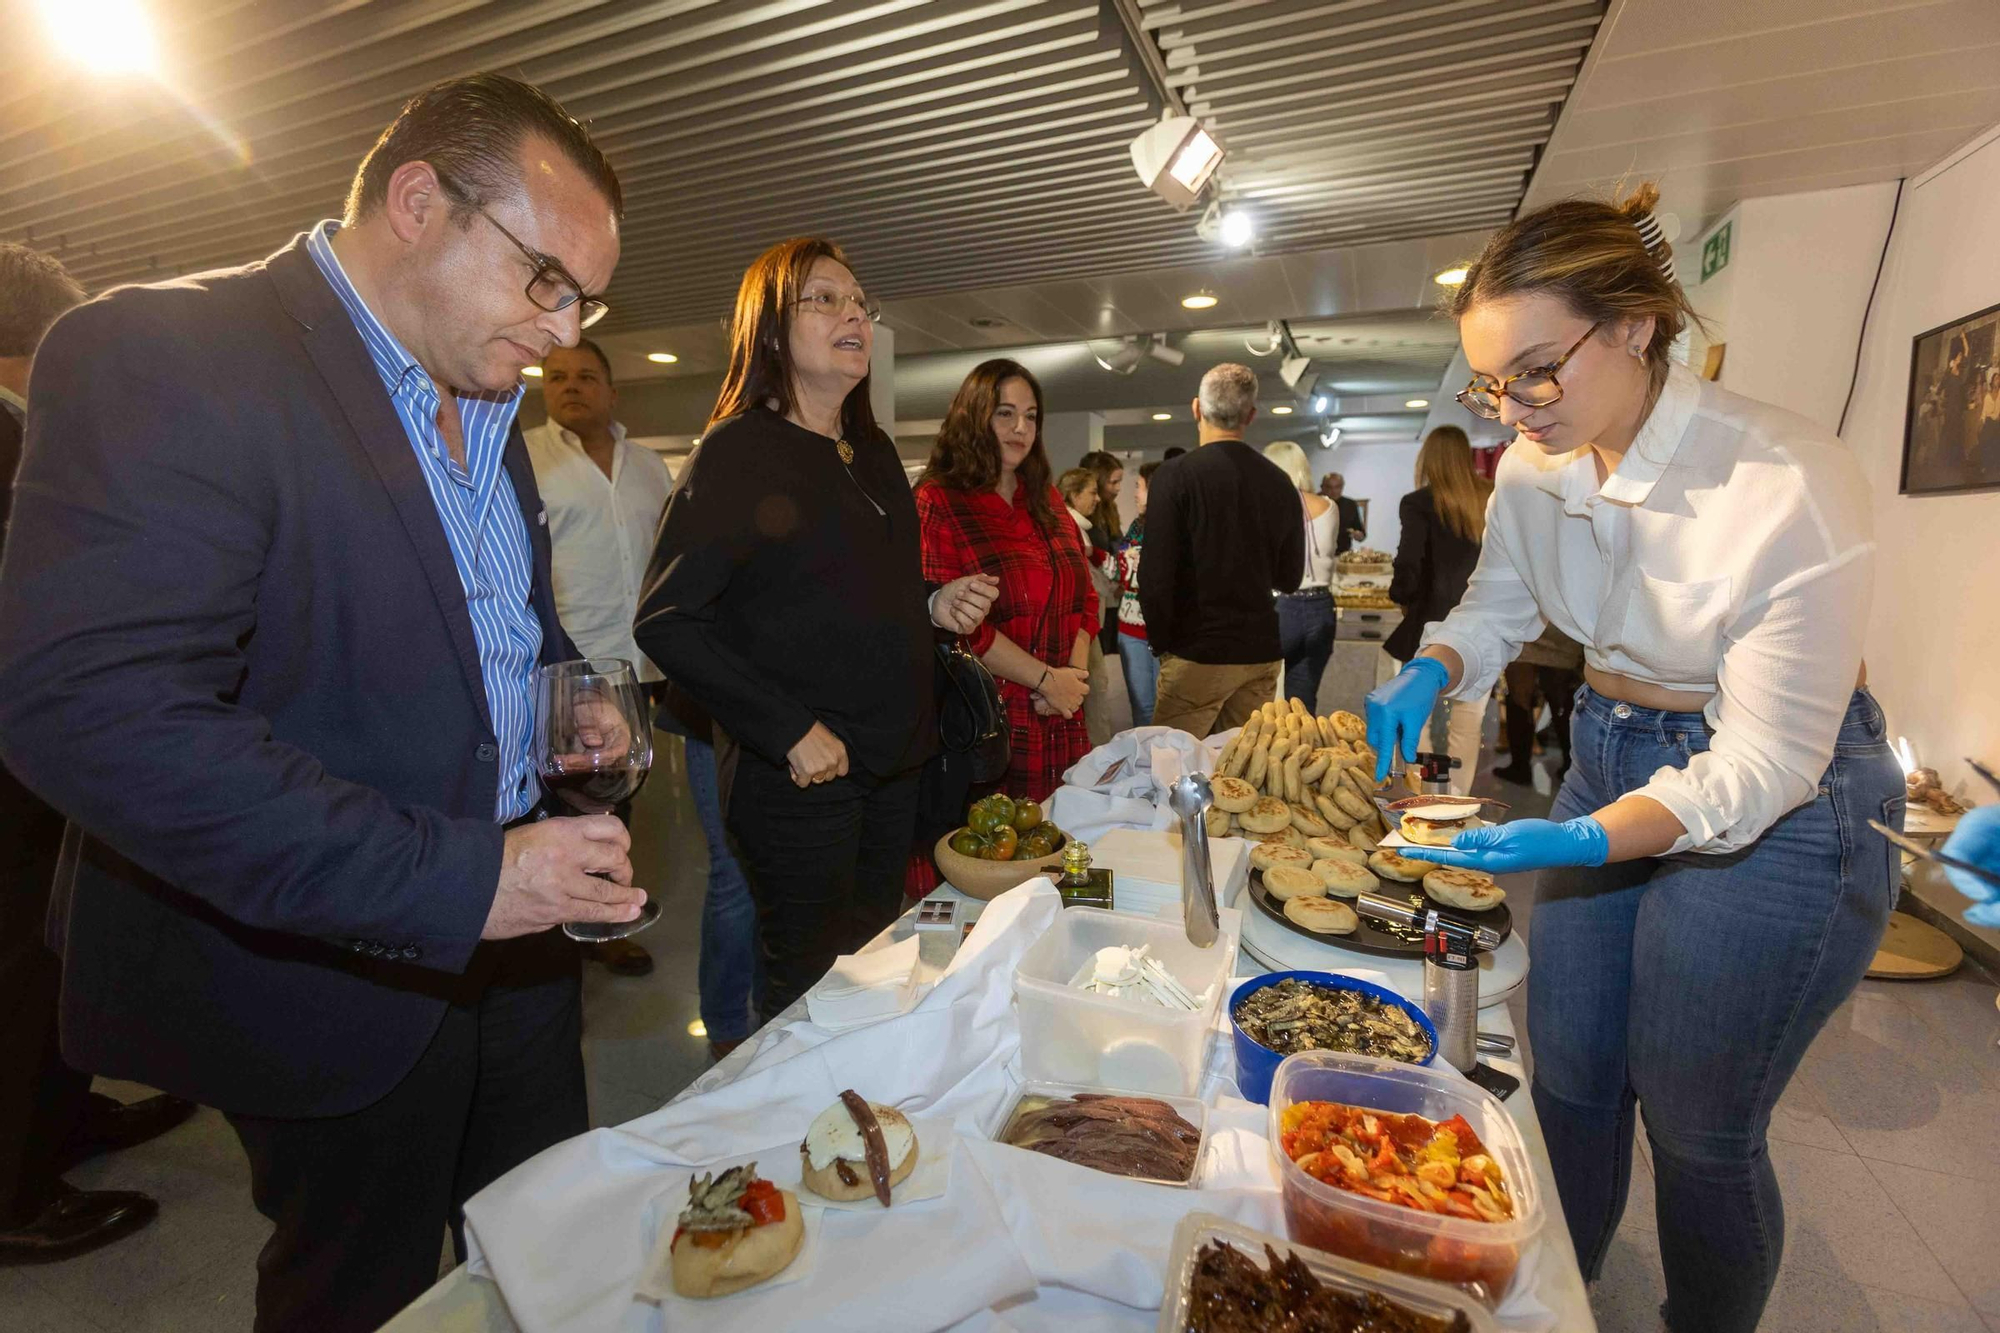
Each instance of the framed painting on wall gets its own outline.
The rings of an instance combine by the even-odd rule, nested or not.
[[[1919,334],[1913,341],[1912,368],[1907,410],[1900,490],[1905,495],[1941,494],[2000,488],[2000,304]]]

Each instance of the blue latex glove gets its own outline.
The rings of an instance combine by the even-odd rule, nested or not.
[[[1988,871],[2000,873],[2000,802],[1975,808],[1964,815],[1941,849],[1945,854],[1975,864]],[[2000,889],[1963,871],[1947,866],[1943,871],[1955,888],[1975,904],[1964,913],[1966,921],[2000,929]]]
[[[1455,836],[1451,847],[1408,846],[1394,849],[1402,856],[1498,874],[1561,866],[1595,867],[1604,864],[1608,857],[1608,835],[1600,822],[1586,815],[1559,823],[1541,819],[1526,819],[1464,831]]]
[[[1379,753],[1375,779],[1378,786],[1389,777],[1399,749],[1405,762],[1414,762],[1420,737],[1440,695],[1449,683],[1449,670],[1435,658],[1414,657],[1397,676],[1369,693],[1365,701],[1367,743]]]

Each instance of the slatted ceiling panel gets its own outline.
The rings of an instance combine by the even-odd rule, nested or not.
[[[1508,220],[1601,18],[1601,0],[1551,0],[1530,4],[1492,0],[1338,0],[1200,4],[1185,0],[1142,0],[1146,25],[1165,54],[1170,77],[1192,112],[1212,122],[1230,152],[1222,171],[1227,196],[1257,213],[1261,245],[1296,248],[1378,237],[1425,219],[1436,229],[1493,226]],[[1507,56],[1496,59],[1494,39],[1504,32]]]

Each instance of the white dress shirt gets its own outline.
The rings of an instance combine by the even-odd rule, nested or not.
[[[650,449],[626,441],[623,425],[613,423],[615,446],[610,477],[588,456],[578,435],[551,421],[523,432],[540,491],[547,510],[553,562],[553,591],[560,620],[580,650],[590,657],[620,657],[632,662],[641,681],[659,681],[663,675],[637,648],[632,628],[642,582],[651,558],[659,521],[672,487],[672,477],[664,461]]]
[[[1712,694],[1704,714],[1714,733],[1709,748],[1679,769],[1662,767],[1636,792],[1665,805],[1689,831],[1670,850],[1727,853],[1751,844],[1780,817],[1814,797],[1857,681],[1872,589],[1875,551],[1868,484],[1844,443],[1804,417],[1730,393],[1675,366],[1653,411],[1616,470],[1600,487],[1590,448],[1551,458],[1531,441],[1516,439],[1499,466],[1481,558],[1460,606],[1422,638],[1458,651],[1466,672],[1451,698],[1484,698],[1505,666],[1550,623],[1583,645],[1588,666],[1668,689]]]

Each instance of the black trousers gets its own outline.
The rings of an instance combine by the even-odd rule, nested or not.
[[[258,1258],[256,1333],[367,1333],[378,1328],[436,1281],[443,1230],[449,1225],[460,1260],[464,1257],[461,1208],[465,1200],[529,1156],[589,1128],[581,1050],[578,951],[559,931],[546,933],[480,946],[468,971],[464,996],[449,1005],[433,1041],[401,1083],[379,1102],[346,1116],[306,1119],[229,1115],[250,1161],[254,1204],[277,1228]]]
[[[1551,775],[1558,780],[1567,772],[1571,761],[1570,723],[1575,694],[1582,681],[1580,672],[1516,661],[1505,668],[1507,691],[1503,714],[1511,767],[1525,771],[1532,758],[1538,705],[1537,692],[1548,701],[1552,716],[1552,728],[1564,747],[1561,766]]]
[[[919,786],[917,769],[887,780],[856,771],[830,782],[799,788],[788,771],[742,749],[725,802],[725,823],[756,900],[765,976],[760,1018],[767,1022],[823,977],[838,955],[852,952],[895,919],[902,909],[905,870],[915,826]]]
[[[56,1157],[84,1114],[91,1076],[69,1069],[60,1056],[57,1023],[62,962],[44,943],[44,926],[64,824],[62,817],[23,790],[5,770],[0,770],[0,1230],[31,1222],[52,1200],[58,1181]]]

